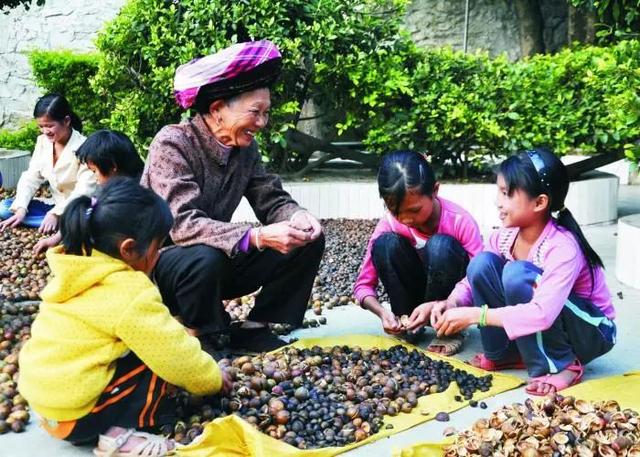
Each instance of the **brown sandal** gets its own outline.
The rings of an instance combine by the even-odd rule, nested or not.
[[[452,335],[443,337],[435,337],[430,343],[427,348],[428,351],[436,353],[440,355],[447,356],[451,356],[457,354],[462,348],[465,337],[464,333],[460,333]],[[445,348],[441,351],[435,350],[435,348]]]

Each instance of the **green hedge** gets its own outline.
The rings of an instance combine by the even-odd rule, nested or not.
[[[30,121],[18,129],[0,129],[0,148],[23,150],[28,151],[33,151],[36,141],[37,136],[41,133],[35,121]]]
[[[377,99],[374,104],[369,103],[369,116],[351,120],[350,126],[366,132],[365,141],[371,150],[380,152],[407,147],[427,151],[436,165],[456,176],[466,176],[469,169],[479,169],[499,156],[536,145],[546,145],[560,154],[579,152],[586,154],[626,152],[630,160],[640,160],[640,151],[632,144],[640,138],[640,43],[636,41],[623,41],[612,47],[578,47],[564,50],[554,55],[538,55],[533,58],[511,63],[503,57],[492,59],[485,54],[468,55],[448,49],[439,49],[425,52],[418,67],[412,74],[410,87]],[[366,92],[354,94],[353,101],[366,100]]]
[[[585,154],[626,152],[629,158],[640,162],[640,148],[633,145],[640,137],[640,42],[625,40],[611,47],[576,46],[552,55],[542,55],[516,62],[479,53],[468,55],[447,48],[419,51],[400,28],[405,0],[324,0],[260,0],[230,4],[224,1],[186,0],[176,3],[159,0],[129,0],[116,19],[107,25],[96,41],[101,54],[77,55],[70,52],[34,52],[29,56],[39,86],[45,91],[59,91],[66,94],[90,130],[104,126],[126,132],[142,151],[163,124],[179,121],[180,114],[172,98],[172,77],[177,64],[244,39],[270,37],[281,47],[286,62],[281,84],[274,93],[274,115],[262,149],[267,159],[278,165],[304,166],[304,158],[286,148],[286,129],[293,127],[305,100],[321,100],[338,135],[347,133],[362,138],[372,152],[380,153],[399,148],[412,148],[428,152],[441,173],[461,177],[485,169],[488,163],[505,154],[535,145],[546,145],[561,154],[578,151]]]

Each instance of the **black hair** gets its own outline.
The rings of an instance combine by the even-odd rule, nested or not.
[[[142,173],[144,165],[133,144],[129,138],[121,132],[109,130],[98,130],[89,136],[76,152],[76,156],[81,163],[86,163],[90,162],[96,166],[105,177],[113,172],[114,168],[117,175],[130,177],[139,178]]]
[[[397,214],[408,191],[418,190],[421,195],[432,197],[436,181],[434,172],[424,156],[418,152],[407,150],[401,150],[387,154],[382,158],[378,174],[378,185],[380,197],[384,200],[387,207],[393,214]]]
[[[531,199],[543,194],[547,195],[549,199],[549,205],[548,209],[550,218],[552,212],[557,212],[556,222],[573,234],[579,246],[589,265],[593,287],[594,280],[593,271],[597,266],[603,267],[603,262],[587,241],[579,225],[571,213],[565,206],[565,200],[569,187],[569,177],[566,167],[554,153],[544,148],[535,148],[510,157],[500,164],[498,171],[504,178],[509,196],[517,189],[524,191]]]
[[[46,115],[55,121],[62,122],[68,117],[70,118],[72,127],[78,132],[82,132],[82,121],[72,110],[68,101],[64,96],[56,93],[52,93],[42,96],[36,103],[33,115],[36,119]]]
[[[153,240],[162,240],[167,236],[173,224],[173,218],[166,202],[152,191],[139,185],[136,180],[124,177],[114,177],[107,182],[97,198],[93,199],[86,196],[78,197],[70,202],[63,213],[60,226],[65,253],[76,255],[91,255],[92,250],[96,249],[115,258],[120,258],[119,246],[126,237],[136,240],[136,251],[140,254],[144,254]]]

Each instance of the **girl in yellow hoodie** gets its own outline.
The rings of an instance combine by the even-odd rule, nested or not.
[[[194,394],[212,394],[230,387],[229,379],[216,363],[168,312],[157,289],[148,277],[158,257],[158,250],[171,227],[173,220],[167,204],[151,191],[126,178],[112,178],[105,186],[98,198],[81,197],[72,201],[63,213],[61,221],[62,245],[47,251],[47,257],[53,278],[41,294],[42,300],[39,313],[32,326],[32,336],[21,351],[19,389],[42,419],[43,426],[52,436],[76,443],[99,442],[93,453],[99,456],[167,455],[174,448],[171,441],[135,430],[156,427],[173,422],[174,403],[167,395],[169,385],[179,386]]]

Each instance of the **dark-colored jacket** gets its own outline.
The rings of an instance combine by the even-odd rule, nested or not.
[[[231,217],[244,195],[262,224],[269,224],[288,219],[295,212],[301,208],[282,187],[279,177],[266,172],[261,162],[261,158],[255,141],[249,147],[226,150],[211,133],[202,116],[198,115],[179,124],[165,126],[158,133],[150,145],[149,153],[141,180],[142,185],[151,189],[167,201],[175,220],[170,236],[175,244],[183,246],[205,244],[222,250],[229,256],[233,255],[237,244],[251,227],[249,223],[230,223]]]

